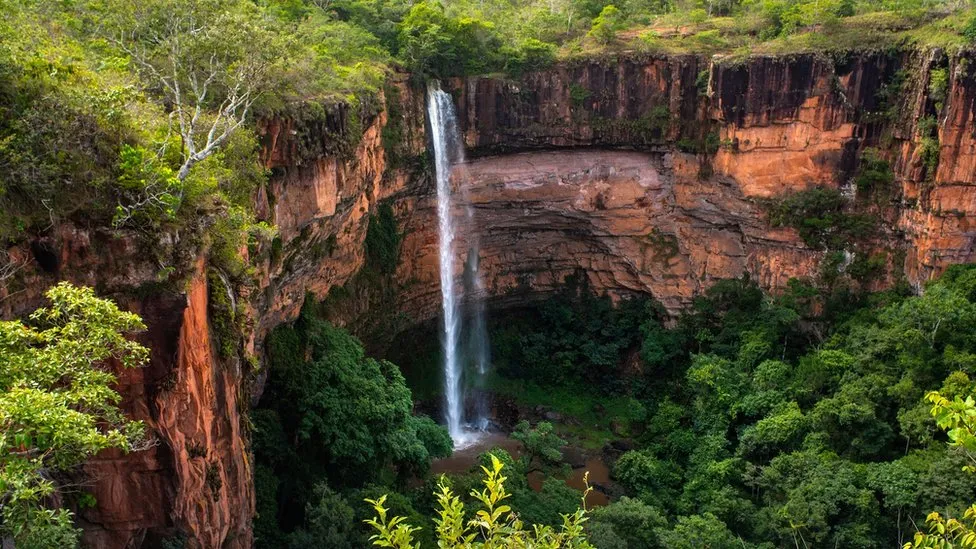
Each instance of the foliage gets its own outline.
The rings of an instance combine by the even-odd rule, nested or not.
[[[621,20],[622,16],[619,9],[612,4],[605,5],[594,21],[588,35],[603,44],[610,43],[615,37],[621,25]]]
[[[401,56],[410,70],[415,74],[439,77],[455,74],[486,72],[498,66],[498,51],[502,45],[493,24],[476,18],[468,17],[456,18],[446,14],[441,4],[422,1],[415,3],[398,27],[398,40]]]
[[[948,69],[943,67],[932,69],[929,74],[929,87],[928,85],[929,96],[937,105],[936,110],[941,112],[941,107],[946,98],[948,90],[949,78]]]
[[[398,369],[393,363],[367,357],[360,342],[343,330],[317,318],[311,306],[306,306],[294,326],[279,326],[268,336],[269,382],[260,405],[253,415],[254,431],[253,444],[257,462],[272,477],[264,476],[265,491],[259,494],[258,506],[265,509],[258,523],[267,536],[258,545],[269,548],[285,536],[298,545],[331,528],[324,517],[335,498],[330,489],[343,496],[372,482],[386,482],[394,471],[402,478],[425,474],[432,458],[449,456],[453,445],[445,429],[426,417],[412,415],[412,398]],[[347,537],[355,547],[354,531],[341,530],[328,535]],[[326,482],[330,490],[312,488]]]
[[[940,152],[940,145],[938,137],[938,123],[934,116],[927,116],[919,119],[917,124],[920,141],[919,150],[926,169],[926,177],[930,180],[935,177],[935,172],[938,165]]]
[[[658,536],[662,547],[677,549],[686,549],[732,547],[745,545],[728,529],[727,525],[710,512],[703,515],[696,515],[685,517],[680,517],[673,529],[658,529]]]
[[[500,372],[511,377],[532,379],[540,383],[558,385],[582,379],[608,392],[618,388],[619,376],[614,375],[619,371],[624,352],[635,347],[639,336],[638,328],[648,310],[648,301],[641,299],[625,299],[615,306],[608,296],[599,297],[592,294],[585,276],[569,276],[558,294],[541,305],[538,310],[500,324],[492,333],[492,356]]]
[[[857,238],[863,238],[871,233],[874,227],[874,220],[862,214],[848,213],[844,210],[848,202],[839,190],[823,187],[811,189],[794,193],[768,203],[767,208],[770,223],[774,226],[787,226],[795,228],[808,246],[823,249],[842,249]]]
[[[969,19],[963,28],[961,34],[971,43],[976,43],[976,14],[969,17]]]
[[[862,155],[860,168],[855,179],[858,195],[881,198],[886,198],[890,195],[894,181],[894,176],[889,162],[883,158],[877,149],[866,149]]]
[[[125,367],[139,367],[148,360],[148,349],[124,336],[146,328],[137,315],[121,311],[114,303],[96,297],[93,290],[60,283],[45,292],[52,305],[32,312],[27,324],[17,321],[0,321],[0,490],[1,514],[0,537],[13,539],[18,547],[74,547],[78,536],[71,523],[71,514],[65,509],[45,507],[59,488],[55,474],[72,469],[103,449],[116,448],[126,451],[138,450],[145,442],[143,424],[127,420],[118,407],[121,397],[113,387],[117,378],[106,366],[113,362]]]
[[[315,486],[314,499],[307,505],[305,514],[307,526],[292,533],[288,536],[287,547],[291,549],[310,549],[320,547],[328,547],[338,549],[353,549],[357,547],[356,540],[356,524],[354,518],[354,510],[340,495],[323,484]]]
[[[652,549],[658,547],[656,530],[667,528],[667,520],[660,510],[645,503],[640,499],[624,496],[606,506],[595,508],[590,514],[590,519],[586,526],[587,533],[591,542],[600,549],[626,548],[635,549]]]
[[[370,216],[364,244],[367,265],[382,274],[392,274],[396,269],[399,259],[399,248],[401,236],[398,232],[396,219],[392,207],[389,203],[382,203],[378,208],[377,214]]]
[[[926,394],[926,400],[932,404],[931,413],[939,428],[947,431],[950,447],[960,448],[967,458],[967,465],[963,467],[963,471],[969,474],[976,473],[976,429],[976,402],[970,394],[964,398],[956,396],[951,400],[936,390]],[[905,549],[918,548],[938,548],[958,546],[964,548],[976,547],[976,503],[964,511],[962,520],[943,517],[939,512],[932,512],[926,517],[929,533],[917,532],[913,541],[905,544]]]
[[[506,477],[501,474],[504,465],[496,456],[490,455],[491,467],[482,467],[485,475],[483,490],[473,490],[471,494],[482,506],[470,520],[465,520],[464,505],[447,484],[440,482],[436,494],[438,508],[434,520],[438,547],[460,547],[483,548],[495,547],[555,549],[560,548],[588,549],[593,547],[586,539],[583,526],[587,519],[584,508],[563,516],[563,523],[559,531],[549,526],[535,525],[526,527],[505,501],[512,496],[505,488]],[[376,517],[366,522],[377,531],[371,538],[374,546],[402,549],[413,549],[421,545],[414,543],[414,536],[418,528],[408,524],[403,517],[388,517],[388,510],[385,506],[386,496],[367,501],[375,507]]]
[[[527,470],[534,462],[544,468],[558,466],[562,461],[562,455],[561,448],[566,445],[566,441],[558,437],[554,432],[552,424],[548,422],[539,422],[533,429],[527,421],[523,420],[515,428],[511,436],[522,443],[524,454],[524,466]]]
[[[504,69],[508,73],[517,74],[541,70],[549,67],[556,60],[556,45],[531,37],[523,39],[514,49],[503,49],[506,59]]]
[[[972,464],[963,453],[937,445],[939,431],[921,400],[931,390],[940,390],[957,415],[935,417],[946,426],[959,425],[974,385],[969,376],[976,368],[976,339],[969,328],[976,318],[976,267],[954,266],[917,297],[891,292],[870,296],[851,294],[836,305],[825,291],[794,280],[784,296],[767,296],[748,278],[720,281],[704,293],[667,329],[651,318],[640,328],[644,336],[641,352],[654,366],[643,379],[621,371],[607,373],[635,394],[645,410],[632,447],[615,461],[611,475],[629,497],[634,527],[616,526],[610,511],[594,513],[587,527],[592,543],[600,547],[680,547],[687,546],[744,547],[812,546],[879,547],[905,543],[905,524],[922,523],[927,513],[937,508],[944,525],[954,518],[951,530],[961,532],[972,523],[966,514],[976,493],[976,477],[946,473]],[[591,397],[568,397],[559,385],[538,389],[552,394],[552,401],[579,401],[552,408],[585,424],[595,421],[590,409],[600,393],[577,388]],[[886,165],[869,157],[861,170],[877,190],[888,179]],[[506,392],[529,404],[544,402],[532,391]],[[507,368],[504,375],[521,375],[513,382],[528,386],[533,373]],[[568,419],[558,426],[561,437],[573,432]],[[630,535],[643,523],[641,536]]]

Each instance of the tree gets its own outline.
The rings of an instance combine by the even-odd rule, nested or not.
[[[246,120],[251,107],[268,84],[274,56],[274,36],[260,19],[254,8],[242,3],[214,0],[158,0],[151,2],[125,3],[135,7],[126,25],[117,29],[113,41],[132,58],[151,87],[158,87],[171,107],[170,116],[175,120],[184,149],[183,160],[176,177],[184,181],[192,167],[215,152]]]
[[[926,399],[932,403],[931,413],[939,427],[947,431],[950,447],[959,448],[967,458],[968,464],[962,468],[968,474],[976,473],[976,400],[970,395],[965,398],[957,397],[951,400],[936,391],[927,394]],[[966,549],[976,548],[976,502],[964,511],[962,520],[944,516],[938,512],[932,512],[927,517],[928,533],[919,532],[915,534],[913,541],[905,544],[905,549],[931,548],[936,549],[959,547]]]
[[[472,16],[454,17],[447,14],[440,3],[422,1],[414,4],[398,27],[399,54],[411,72],[419,76],[441,77],[454,75],[483,73],[498,68],[499,64],[498,52],[502,46],[498,31],[493,23]]]
[[[529,422],[524,420],[518,423],[511,437],[524,445],[524,466],[527,470],[534,462],[545,468],[558,466],[562,461],[562,454],[561,449],[566,445],[566,441],[560,438],[554,431],[552,424],[548,422],[539,422],[535,428],[531,428]]]
[[[452,442],[446,430],[426,416],[411,416],[412,397],[396,365],[367,357],[361,343],[347,332],[317,318],[310,301],[294,325],[275,328],[267,339],[269,378],[260,407],[252,412],[254,431],[252,441],[259,472],[257,502],[260,514],[255,523],[259,547],[280,547],[286,535],[292,545],[311,544],[328,530],[331,519],[325,513],[334,498],[331,492],[312,489],[321,483],[354,502],[363,498],[349,496],[350,490],[398,481],[402,483],[413,476],[422,477],[428,472],[431,460],[451,454]],[[336,537],[350,533],[345,529],[338,529]],[[336,517],[345,516],[335,509]]]
[[[505,502],[511,495],[506,491],[504,484],[506,477],[501,475],[504,465],[496,456],[490,455],[491,467],[481,466],[485,474],[484,489],[472,491],[471,495],[483,506],[472,519],[465,521],[464,505],[442,479],[435,494],[438,506],[437,517],[433,519],[439,548],[476,549],[500,548],[521,549],[595,549],[586,539],[583,527],[587,519],[585,507],[585,492],[583,496],[584,507],[571,514],[563,515],[563,525],[558,531],[550,526],[533,525],[527,528]],[[388,511],[385,505],[386,495],[374,500],[367,500],[375,508],[376,516],[366,522],[377,531],[371,538],[374,546],[396,549],[420,549],[420,544],[415,544],[414,535],[418,529],[406,523],[403,517],[388,518]]]
[[[19,321],[0,321],[0,518],[0,537],[13,540],[17,547],[70,547],[77,544],[77,536],[67,510],[49,508],[59,487],[55,474],[74,468],[103,449],[114,448],[131,451],[147,447],[150,442],[145,436],[143,423],[128,420],[118,407],[121,397],[112,387],[116,379],[107,366],[116,362],[123,367],[142,366],[148,360],[148,349],[124,336],[146,328],[137,315],[119,310],[114,303],[96,297],[93,290],[62,283],[46,292],[52,307],[39,309],[30,315],[27,325]]]
[[[115,224],[120,226],[144,209],[173,210],[183,201],[187,179],[196,165],[215,154],[247,120],[256,101],[273,86],[273,66],[282,52],[288,50],[282,35],[253,3],[234,0],[155,0],[148,2],[112,1],[93,18],[108,20],[103,30],[105,37],[132,60],[150,94],[159,95],[169,118],[169,133],[175,131],[176,142],[169,134],[159,141],[154,160],[142,157],[142,165],[172,158],[171,146],[179,147],[176,173],[166,169],[142,170],[136,180],[141,183],[130,194],[130,203],[120,205]]]
[[[655,529],[667,527],[667,521],[661,511],[637,499],[624,496],[609,505],[594,509],[587,527],[592,542],[602,549],[615,545],[629,549],[652,549],[657,547]],[[606,543],[599,543],[605,539]]]
[[[661,505],[673,502],[677,494],[676,490],[681,481],[680,471],[674,461],[658,459],[649,450],[633,450],[625,453],[617,460],[613,470],[613,477],[644,501],[649,503]]]
[[[359,545],[359,536],[356,530],[357,525],[354,519],[354,510],[342,496],[322,484],[315,486],[315,495],[317,501],[308,503],[306,511],[306,527],[293,532],[288,538],[288,549],[307,549],[325,547],[336,549],[353,549]]]
[[[727,528],[726,524],[710,513],[706,513],[702,515],[684,516],[680,517],[673,529],[657,529],[660,547],[666,547],[670,549],[714,549],[738,547],[744,547],[743,543]]]
[[[609,4],[602,8],[601,12],[593,21],[593,25],[588,34],[602,44],[608,44],[613,41],[622,23],[622,15],[617,7],[612,4]]]
[[[371,478],[386,465],[395,464],[413,471],[424,470],[432,457],[440,457],[450,452],[443,429],[430,420],[411,417],[411,395],[398,368],[392,363],[367,357],[361,343],[342,329],[317,319],[306,309],[303,313],[301,329],[282,327],[275,330],[269,343],[272,382],[267,393],[273,395],[285,432],[302,459],[324,465],[330,473],[330,484],[337,487],[355,485]],[[304,360],[306,344],[311,360]]]

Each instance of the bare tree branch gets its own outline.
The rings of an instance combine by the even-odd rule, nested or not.
[[[142,37],[123,32],[109,39],[129,55],[147,78],[161,89],[171,106],[170,119],[175,118],[184,149],[183,161],[176,177],[183,182],[194,166],[210,156],[226,143],[228,138],[245,123],[262,84],[262,75],[266,64],[257,53],[244,50],[241,58],[225,55],[219,50],[224,44],[224,30],[220,24],[233,24],[230,20],[212,21],[208,24],[198,23],[192,14],[175,12],[167,14],[164,35],[150,29]],[[215,110],[211,110],[215,87],[223,90],[223,96]],[[198,47],[203,44],[211,50],[193,57],[191,41]]]
[[[18,259],[12,258],[7,250],[0,250],[0,283],[4,283],[22,269],[28,265],[30,261],[30,257],[25,254],[24,257]]]

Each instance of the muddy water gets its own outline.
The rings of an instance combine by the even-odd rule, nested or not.
[[[475,443],[453,453],[451,457],[435,460],[431,463],[431,471],[434,475],[469,472],[478,462],[478,457],[484,452],[496,447],[504,449],[514,457],[521,456],[521,443],[500,432],[487,433]]]
[[[580,468],[574,469],[571,475],[566,481],[569,486],[581,491],[585,489],[584,476],[588,471],[588,482],[590,486],[594,488],[586,497],[586,504],[587,508],[607,505],[610,501],[608,495],[601,490],[611,482],[609,476],[610,472],[609,468],[600,456],[594,456],[587,459],[584,467]]]
[[[432,463],[431,472],[435,475],[468,472],[478,464],[478,458],[482,453],[495,447],[504,449],[514,457],[521,456],[521,443],[502,433],[492,433],[485,436],[476,444],[455,452],[451,457],[437,460]],[[594,488],[586,497],[586,508],[608,505],[611,501],[603,489],[611,483],[609,468],[600,455],[585,457],[585,465],[573,469],[571,474],[565,481],[568,486],[580,491],[585,489],[584,474],[589,472],[588,481],[590,486]],[[539,471],[533,471],[527,474],[528,485],[535,491],[541,491],[545,475]]]

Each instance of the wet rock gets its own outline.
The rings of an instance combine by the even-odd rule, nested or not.
[[[554,411],[547,411],[543,414],[543,418],[547,421],[552,422],[563,422],[563,415],[558,412]]]
[[[562,452],[563,462],[573,469],[585,468],[587,457],[583,450],[579,448],[569,446],[564,448]]]

